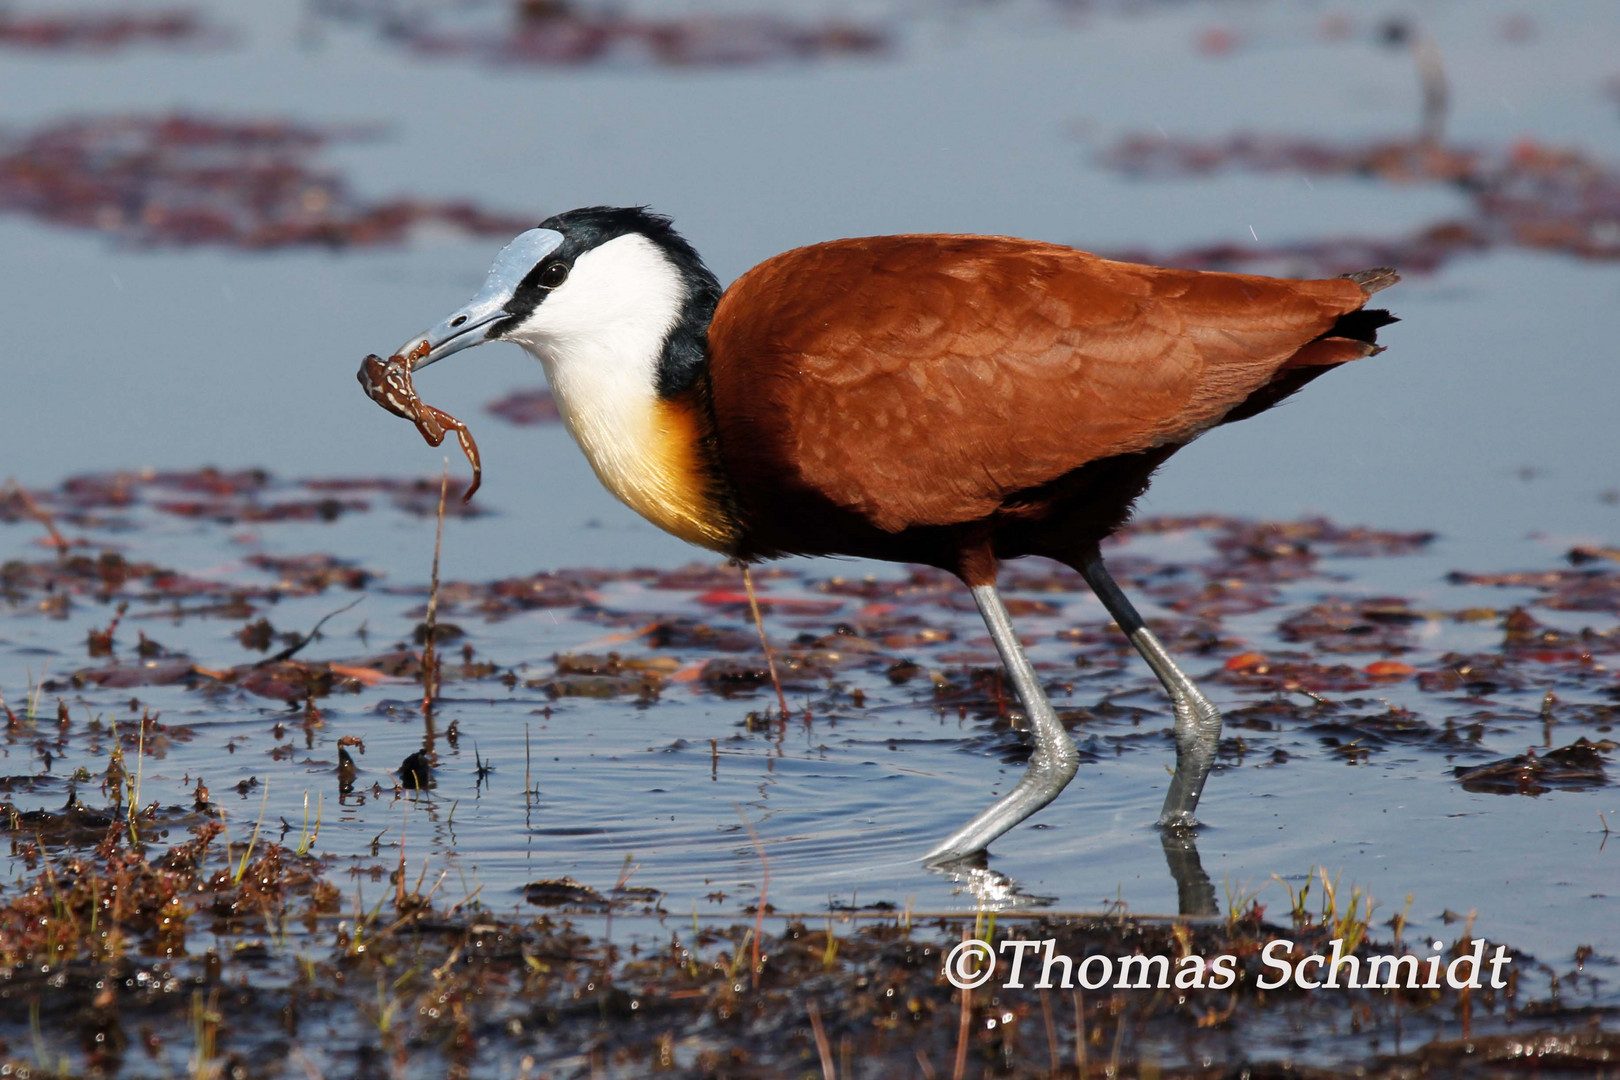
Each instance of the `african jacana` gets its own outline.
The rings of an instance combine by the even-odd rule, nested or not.
[[[1371,294],[1399,280],[1388,268],[1306,282],[1113,262],[1069,247],[1004,237],[907,235],[840,240],[789,251],[752,268],[725,291],[667,218],[639,208],[594,207],[565,212],[518,236],[499,254],[481,291],[465,307],[398,350],[430,345],[415,368],[488,341],[515,341],[541,360],[562,416],[605,487],[670,534],[745,562],[789,554],[854,556],[931,565],[957,574],[970,588],[1035,733],[1030,765],[1013,789],[928,854],[931,864],[974,854],[1055,798],[1077,771],[1077,755],[1018,640],[994,583],[1000,560],[1043,555],[1077,568],[1162,683],[1173,701],[1177,764],[1159,823],[1188,826],[1215,755],[1221,717],[1149,630],[1102,564],[1098,543],[1125,522],[1155,469],[1181,446],[1213,427],[1262,412],[1330,367],[1378,352],[1374,332],[1394,317],[1363,307]]]

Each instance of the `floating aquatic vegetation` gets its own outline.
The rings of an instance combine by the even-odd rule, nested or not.
[[[1477,766],[1457,766],[1454,771],[1459,783],[1468,790],[1494,793],[1539,795],[1555,788],[1582,790],[1603,785],[1607,782],[1604,755],[1615,750],[1618,744],[1608,740],[1593,742],[1581,737],[1569,745],[1545,751],[1538,755],[1534,749],[1507,759]]]
[[[1620,566],[1599,565],[1582,568],[1520,572],[1476,574],[1458,571],[1449,576],[1454,584],[1502,587],[1523,587],[1536,589],[1542,593],[1539,605],[1558,610],[1604,612],[1620,611]]]
[[[1401,596],[1323,596],[1301,606],[1287,591],[1298,584],[1330,578],[1321,560],[1410,554],[1427,548],[1433,535],[1347,528],[1319,519],[1272,523],[1208,516],[1136,521],[1120,541],[1179,533],[1203,537],[1210,557],[1177,564],[1130,554],[1116,559],[1117,573],[1177,619],[1155,619],[1156,630],[1179,655],[1210,658],[1220,681],[1249,692],[1356,694],[1411,680],[1423,691],[1478,699],[1566,680],[1602,680],[1592,656],[1620,651],[1620,632],[1588,628],[1577,633],[1541,626],[1523,610],[1463,612],[1465,620],[1501,619],[1504,631],[1500,652],[1416,655],[1415,628],[1453,619],[1447,613],[1419,610]],[[611,661],[560,660],[550,676],[525,675],[521,681],[555,698],[627,695],[651,701],[672,682],[727,695],[754,692],[769,679],[747,624],[747,597],[735,567],[701,564],[669,571],[581,568],[486,581],[445,581],[437,598],[443,615],[498,620],[549,608],[613,628]],[[963,631],[954,622],[972,609],[953,577],[920,567],[899,578],[796,580],[798,574],[775,567],[760,574],[762,610],[799,634],[782,651],[789,684],[811,691],[848,669],[868,670],[899,686],[926,673],[953,700],[964,694],[1005,711],[1003,692],[974,678],[953,690],[953,664],[972,671],[994,659],[981,644],[941,651]],[[246,554],[247,574],[211,577],[135,560],[76,538],[55,558],[17,559],[0,566],[0,595],[16,606],[64,618],[75,603],[136,605],[126,618],[195,614],[240,620],[240,645],[268,653],[273,632],[260,606],[337,589],[362,593],[378,588],[374,573],[355,562],[322,554]],[[327,521],[372,509],[363,492],[391,492],[400,508],[421,513],[437,496],[428,481],[333,479],[288,484],[258,470],[86,475],[29,496],[36,511],[75,529],[152,513],[221,524]],[[116,618],[99,653],[112,663],[75,673],[76,685],[238,687],[255,695],[295,703],[366,685],[361,671],[415,677],[372,654],[320,663],[285,655],[252,666],[176,654],[141,635],[139,643],[115,640]],[[1008,568],[1008,602],[1023,619],[1056,621],[1050,632],[1073,649],[1075,677],[1080,683],[1116,676],[1132,662],[1129,646],[1117,633],[1067,620],[1068,597],[1087,595],[1078,574],[1030,565]],[[1546,608],[1602,611],[1617,575],[1600,559],[1577,567],[1504,575],[1452,575],[1453,584],[1539,587]],[[1274,644],[1258,651],[1221,627],[1277,610]],[[494,667],[468,664],[451,678],[505,677]],[[676,656],[656,664],[618,647],[634,645]],[[383,585],[382,591],[420,596],[420,588]]]
[[[386,496],[394,508],[417,517],[435,517],[439,509],[441,486],[441,477],[327,477],[305,479],[298,486],[306,491],[334,496],[339,493],[371,493]],[[465,498],[467,483],[453,476],[448,481],[443,513],[449,517],[469,518],[482,516],[486,511],[479,506],[468,503]]]
[[[804,21],[775,14],[696,13],[659,17],[637,15],[614,6],[571,3],[564,0],[520,0],[505,7],[504,17],[464,28],[465,12],[452,10],[400,9],[390,4],[359,4],[346,0],[317,0],[311,10],[331,20],[372,23],[389,39],[428,59],[464,58],[486,63],[553,67],[604,64],[623,66],[730,67],[881,54],[891,46],[887,29],[843,19]]]
[[[1277,692],[1301,692],[1309,694],[1342,694],[1369,691],[1391,676],[1348,664],[1322,664],[1313,662],[1308,653],[1278,651],[1267,654],[1254,652],[1241,654],[1228,660],[1216,676],[1217,681],[1250,689]]]
[[[219,44],[226,36],[189,9],[157,10],[141,13],[115,11],[45,12],[25,13],[0,9],[0,47],[60,51],[85,51],[102,52],[142,44],[186,45],[190,46]]]
[[[164,117],[123,116],[77,119],[0,137],[0,212],[23,214],[58,225],[93,230],[141,245],[212,245],[256,249],[297,246],[360,247],[404,242],[415,228],[430,224],[459,230],[471,235],[507,237],[533,224],[531,218],[488,211],[469,202],[366,199],[353,191],[341,174],[314,163],[315,154],[330,143],[374,135],[368,130],[314,127],[279,121],[241,122],[178,114]]]
[[[299,556],[278,556],[260,552],[248,556],[248,564],[277,576],[277,586],[284,595],[312,595],[324,592],[329,588],[338,587],[350,590],[363,590],[372,580],[374,575],[351,560],[341,559],[324,553]]]
[[[1594,260],[1620,259],[1620,168],[1576,149],[1559,149],[1527,138],[1505,148],[1454,147],[1423,139],[1400,139],[1359,143],[1336,143],[1318,139],[1242,134],[1207,142],[1141,134],[1124,138],[1101,156],[1105,167],[1138,178],[1205,176],[1227,171],[1353,178],[1399,185],[1424,183],[1450,186],[1471,204],[1471,214],[1433,223],[1403,236],[1389,238],[1335,237],[1284,244],[1219,244],[1167,254],[1138,251],[1116,253],[1117,257],[1195,268],[1268,272],[1268,267],[1303,276],[1345,273],[1367,265],[1394,265],[1404,272],[1431,271],[1458,256],[1506,247],[1560,252]]]
[[[1411,626],[1424,621],[1425,616],[1410,609],[1403,598],[1330,598],[1286,618],[1278,624],[1279,634],[1285,641],[1307,643],[1320,651],[1359,653],[1375,651],[1387,655],[1399,654],[1412,648]],[[1382,674],[1392,674],[1387,667]]]
[[[484,411],[516,426],[532,426],[559,421],[561,417],[559,409],[548,389],[541,388],[515,390],[484,406]]]

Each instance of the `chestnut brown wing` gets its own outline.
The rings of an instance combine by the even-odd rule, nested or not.
[[[1213,425],[1275,375],[1297,352],[1366,300],[1361,288],[1349,280],[1301,281],[1171,270],[1117,263],[1061,246],[990,237],[898,236],[832,242],[783,254],[749,271],[726,292],[709,329],[719,445],[729,471],[742,483],[784,483],[817,493],[885,530],[969,522],[992,512],[1015,493],[1053,480],[1089,461],[1189,439]]]

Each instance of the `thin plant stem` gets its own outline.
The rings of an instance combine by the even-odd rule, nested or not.
[[[787,718],[789,711],[779,677],[772,649],[768,641],[763,624],[761,611],[752,580],[750,570],[746,564],[741,564],[742,576],[753,619],[760,639],[770,677],[777,696],[782,717]]]
[[[448,458],[442,476],[437,511],[436,537],[432,565],[430,592],[424,624],[425,638],[423,657],[423,678],[424,690],[422,707],[424,713],[430,713],[439,691],[438,660],[436,653],[436,620],[439,591],[439,575],[444,523],[444,516],[448,484]]]

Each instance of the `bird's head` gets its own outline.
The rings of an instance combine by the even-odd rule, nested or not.
[[[689,386],[704,361],[707,326],[721,293],[717,282],[688,243],[672,227],[669,219],[642,208],[590,207],[558,214],[514,238],[497,256],[480,291],[469,302],[431,328],[407,341],[398,352],[407,355],[425,340],[430,348],[413,364],[417,370],[455,352],[492,341],[516,342],[542,360],[553,377],[570,367],[611,365],[656,381],[659,393],[675,393]]]

